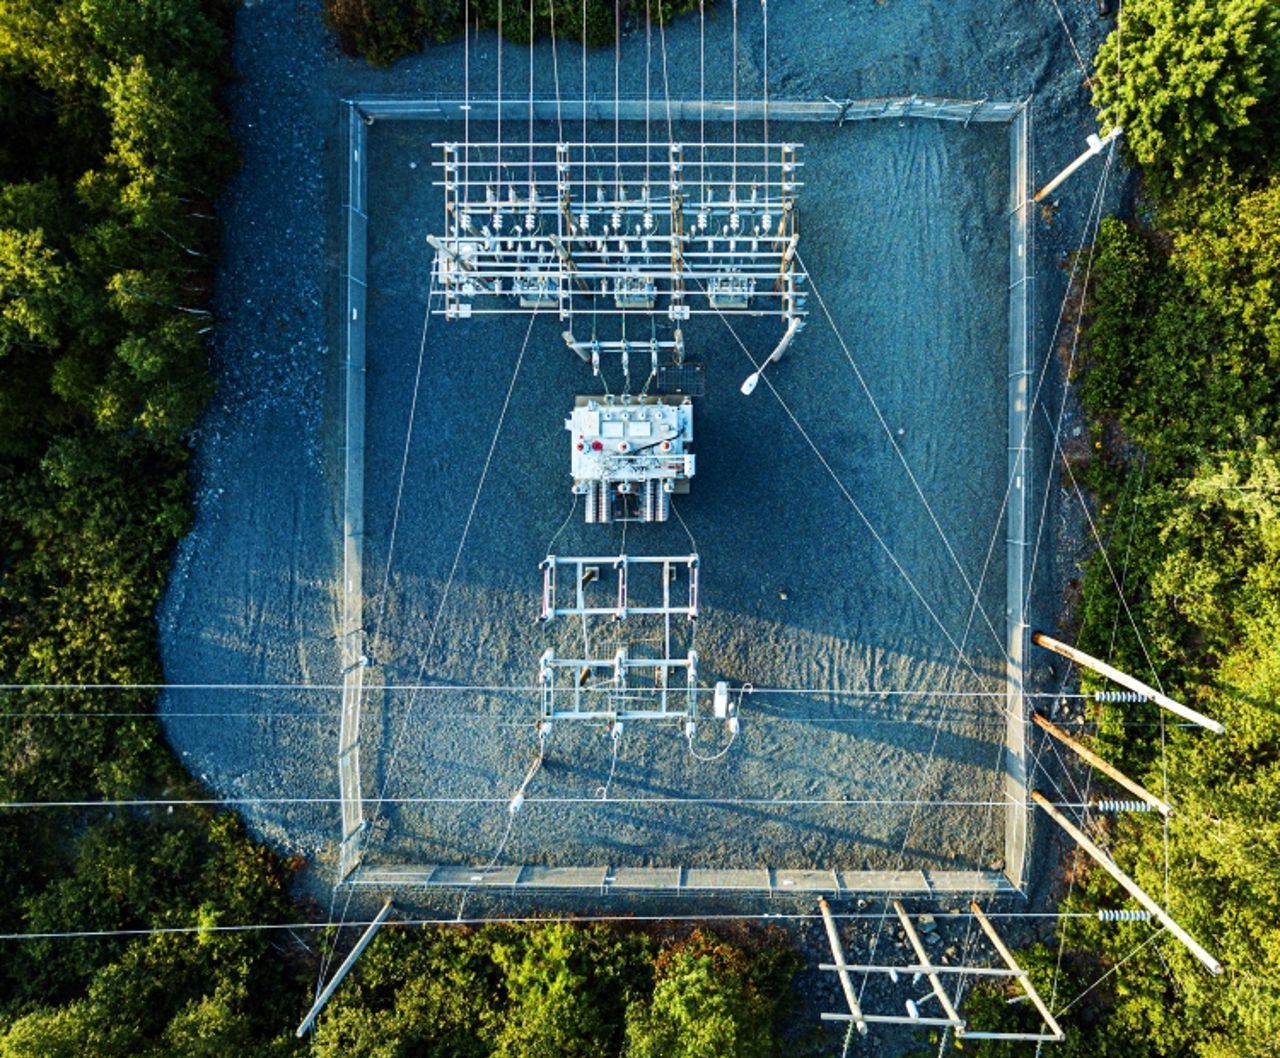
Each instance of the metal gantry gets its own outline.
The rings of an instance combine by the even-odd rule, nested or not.
[[[505,143],[437,143],[445,209],[445,233],[427,237],[435,251],[435,279],[444,296],[439,312],[449,318],[537,310],[555,311],[561,320],[571,321],[576,312],[589,313],[594,323],[599,317],[660,317],[677,325],[694,315],[750,313],[803,321],[806,277],[796,255],[798,240],[799,145],[731,142],[511,142]],[[598,345],[600,349],[625,349],[625,333]],[[679,338],[672,338],[671,349],[680,359]]]
[[[688,364],[685,328],[695,315],[777,317],[781,336],[763,361],[778,360],[805,324],[805,274],[799,255],[800,144],[765,141],[740,141],[735,117],[731,140],[708,139],[704,121],[694,141],[652,139],[646,107],[643,140],[628,140],[616,119],[601,139],[589,138],[584,104],[581,140],[536,140],[531,96],[528,140],[475,138],[439,143],[438,180],[444,199],[443,231],[426,237],[434,250],[433,283],[442,296],[436,312],[454,321],[487,315],[546,312],[561,321],[563,343],[588,366],[604,392],[577,396],[565,425],[570,434],[570,477],[588,524],[667,522],[674,496],[687,494],[694,474],[693,401],[704,385],[696,354]],[[604,559],[548,557],[543,566],[542,620],[573,616],[583,621],[583,649],[565,658],[549,646],[537,660],[542,699],[539,729],[542,745],[555,721],[606,721],[615,740],[623,720],[656,718],[680,721],[693,753],[698,671],[692,631],[697,612],[697,556],[618,556]],[[632,599],[628,575],[648,568],[661,568],[661,593],[644,605]],[[603,621],[646,624],[644,636],[591,635],[591,625]],[[598,602],[598,588],[587,588],[603,570],[612,570],[618,583],[615,598]],[[718,686],[716,700],[732,737],[737,734],[736,704]],[[574,586],[569,599],[558,596],[564,572],[571,566]],[[684,577],[682,602],[671,597],[677,576]]]
[[[941,964],[931,960],[915,924],[900,901],[894,899],[892,906],[916,958],[914,963],[900,964],[848,963],[834,918],[824,898],[819,903],[834,962],[819,964],[819,970],[835,972],[840,980],[848,1012],[822,1012],[821,1020],[851,1023],[863,1035],[872,1024],[890,1024],[949,1029],[955,1031],[956,1039],[1061,1042],[1065,1037],[1056,1020],[1036,990],[1027,973],[1017,962],[977,903],[971,902],[969,907],[1004,966],[998,967]],[[1015,979],[1043,1020],[1043,1032],[1002,1032],[971,1029],[942,985],[943,975]],[[925,996],[904,1000],[905,1014],[869,1014],[862,1009],[850,976],[853,972],[883,974],[897,985],[906,974],[914,984],[922,977],[928,981],[931,991]],[[921,1014],[920,1005],[930,999],[936,1000],[942,1012],[938,1015]]]
[[[698,658],[681,626],[691,626],[698,613],[698,555],[677,556],[547,557],[543,563],[542,621],[576,617],[583,622],[583,656],[564,658],[548,647],[539,660],[539,681],[542,691],[540,730],[544,738],[556,721],[588,720],[608,723],[616,736],[621,722],[633,720],[666,720],[690,724],[696,715]],[[591,648],[601,637],[590,633],[603,619],[612,624],[641,620],[645,626],[634,647],[624,642],[608,653]],[[636,598],[636,579],[647,580],[650,590],[656,573],[659,591],[657,598]],[[613,572],[613,586],[605,583],[605,570]],[[567,591],[565,573],[570,573]]]

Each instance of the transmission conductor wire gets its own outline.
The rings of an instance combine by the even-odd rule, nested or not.
[[[518,356],[483,467],[476,488],[434,619],[415,682],[420,684],[428,662],[474,517],[493,458],[538,313],[535,306]],[[417,692],[412,692],[399,728],[392,742],[392,749],[372,821],[363,830],[360,850],[356,858],[367,854],[371,837],[376,833],[376,826],[381,817],[381,807],[394,772],[403,740],[417,700]],[[348,892],[342,918],[345,922],[354,889]],[[331,962],[336,945],[337,932],[333,944],[325,960],[326,967]],[[532,117],[532,95],[530,113]]]
[[[669,86],[667,50],[665,36],[665,27],[662,6],[662,0],[656,0],[659,24],[663,82],[668,139],[668,144],[675,143],[673,128]]]
[[[1067,375],[1068,381],[1074,365],[1083,324],[1084,301],[1087,297],[1092,273],[1093,256],[1092,247],[1096,240],[1103,213],[1103,201],[1114,148],[1108,152],[1082,236],[1079,252],[1083,252],[1086,241],[1090,243],[1091,251],[1087,254],[1081,289],[1081,303],[1077,311],[1068,358]],[[1052,429],[1053,441],[1050,455],[1051,465],[1061,456],[1066,464],[1061,447],[1060,438],[1064,423],[1066,407],[1070,392],[1069,384],[1064,384],[1056,419],[1050,418],[1048,411],[1041,402],[1039,408]],[[1047,514],[1050,490],[1046,487],[1031,557],[1031,568],[1024,608],[1030,601],[1030,583],[1034,581]],[[1070,296],[1071,286],[1070,281],[1064,296],[1064,304]],[[1046,358],[1046,364],[1053,354],[1051,347]]]
[[[881,535],[823,455],[766,374],[760,374],[760,381],[764,382],[792,423],[801,435],[842,494],[918,600],[952,647],[958,649],[958,644]],[[717,313],[757,372],[762,371],[762,365],[757,363],[736,331],[721,311],[717,308]],[[981,682],[970,663],[969,668],[976,681]]]
[[[963,646],[958,644],[898,561],[864,513],[799,423],[769,378],[761,373],[760,378],[764,381],[790,419],[805,439],[861,519],[893,563],[921,603],[957,653],[956,664],[964,663],[977,683],[982,683],[968,659]],[[716,311],[756,370],[761,372],[761,367],[755,360],[723,313]],[[926,769],[931,766],[941,729],[940,723],[935,726],[934,736]],[[887,902],[880,916],[876,940],[871,943],[873,953],[888,910]],[[905,850],[914,818],[914,811],[904,836],[900,857],[905,857]],[[866,988],[870,973],[863,976],[862,991]]]
[[[1068,1003],[1055,1012],[1055,1017],[1060,1017],[1096,987],[1134,957],[1142,950],[1160,938],[1167,930],[1162,924],[1153,934],[1144,941],[1135,946],[1132,950],[1105,971]]]
[[[1090,79],[1087,66],[1076,43],[1075,39],[1068,26],[1058,0],[1051,0],[1059,21],[1068,40],[1078,66],[1086,82]]]
[[[1163,685],[1149,650],[1126,597],[1122,578],[1117,577],[1107,546],[1103,541],[1080,486],[1061,446],[1061,437],[1068,391],[1064,388],[1056,422],[1049,418],[1048,410],[1041,403],[1040,410],[1053,427],[1053,453],[1061,462],[1116,591],[1119,606],[1124,609],[1157,688],[1163,692]],[[1093,260],[1092,249],[1087,259],[1085,274],[1068,363],[1068,377],[1073,366],[1083,323],[1084,304],[1087,296]],[[1102,198],[1115,155],[1115,147],[1112,143],[1103,170],[1096,199],[1098,220],[1094,227],[1095,242],[1102,217]],[[1168,796],[1167,763],[1167,741],[1165,735],[1165,719],[1162,712],[1159,719],[1161,741],[1162,787],[1166,800]],[[1166,818],[1163,823],[1163,854],[1164,860],[1163,881],[1166,904],[1168,900],[1169,855],[1169,824]],[[1046,488],[1032,562],[1032,576],[1036,565],[1044,523],[1047,514],[1048,492]]]
[[[503,43],[503,0],[498,0],[497,7],[497,66],[496,70],[497,86],[497,96],[496,137],[497,141],[496,156],[496,197],[499,204],[503,201],[502,188],[503,181],[502,162],[502,145],[503,80],[502,73]]]
[[[421,657],[416,683],[420,684],[436,640],[441,621],[460,562],[501,433],[528,346],[534,323],[539,315],[536,307],[531,314],[529,324],[511,378],[461,535],[433,622],[426,646]],[[410,695],[405,714],[393,744],[379,802],[383,799],[392,777],[407,726],[412,717],[419,693],[415,689]],[[372,824],[366,832],[373,829]]]
[[[775,798],[767,797],[686,797],[653,795],[613,799],[615,804],[737,808],[742,807],[816,807],[859,808],[874,807],[983,809],[1007,804],[1007,799],[981,800],[944,800],[840,797]],[[23,811],[47,809],[218,807],[274,805],[287,806],[331,806],[354,802],[355,798],[319,796],[245,796],[214,798],[167,798],[95,799],[52,801],[0,801],[0,810]],[[487,796],[423,796],[364,798],[378,805],[495,805],[509,803],[510,798]],[[524,802],[554,806],[594,805],[599,798],[582,796],[548,796]],[[1093,806],[1089,801],[1071,801],[1047,774],[1045,779],[1053,784],[1061,800],[1049,803],[1065,810],[1083,811]]]
[[[129,684],[51,683],[0,684],[0,693],[41,692],[264,692],[309,692],[327,694],[345,689],[342,683],[248,683],[141,683]],[[872,697],[996,698],[1004,696],[1002,691],[942,691],[924,688],[766,687],[755,687],[755,694],[778,696]],[[388,692],[527,693],[539,690],[538,684],[465,684],[412,682],[414,683],[375,685],[372,689]],[[106,713],[87,711],[83,713],[49,713],[60,716],[157,716],[180,715],[154,711]],[[1089,693],[1026,692],[1025,698],[1093,699],[1096,695]],[[695,694],[713,694],[713,688],[695,688]],[[18,716],[37,715],[24,712],[10,712],[0,716]],[[1195,727],[1194,723],[1183,721],[1171,725],[1177,727]],[[193,715],[234,715],[220,711]],[[1152,722],[1135,726],[1155,726]]]
[[[553,71],[553,81],[556,104],[557,135],[559,143],[564,143],[561,96],[558,68],[558,57],[557,40],[555,24],[555,0],[548,0],[550,25],[551,48]]]
[[[1006,487],[1005,496],[1002,502],[1000,513],[997,519],[995,532],[989,544],[987,558],[984,562],[983,573],[979,581],[980,586],[985,580],[985,576],[988,566],[989,561],[994,550],[995,538],[995,533],[998,533],[999,526],[1006,510],[1011,493],[1013,482],[1013,473],[1011,473]],[[845,351],[848,358],[861,382],[861,376],[857,369],[856,365],[848,351],[847,347],[843,341],[819,292],[815,288],[815,296],[818,296],[819,304],[823,307],[824,314]],[[961,575],[965,582],[966,586],[971,588],[973,604],[970,609],[969,619],[966,623],[966,628],[961,640],[961,648],[967,643],[969,627],[971,627],[974,610],[974,607],[979,606],[979,599],[978,590],[973,589],[967,577],[961,568]],[[877,925],[876,932],[871,942],[870,949],[873,957],[876,948],[878,945],[888,913],[888,905],[887,902],[882,910],[882,916]],[[897,445],[882,416],[880,416],[882,424],[885,428],[890,440],[907,470],[908,474],[912,479],[914,485],[914,476],[902,455]],[[901,850],[901,854],[905,854],[905,850],[918,809],[913,809],[904,838]],[[931,765],[936,748],[936,742],[941,729],[940,723],[935,729],[934,741],[931,747],[930,753],[926,766],[926,772]],[[1028,417],[1028,421],[1024,423],[1023,440],[1020,446],[1020,451],[1025,451],[1026,445],[1026,440],[1030,427],[1030,417]],[[864,993],[870,978],[870,970],[864,973],[859,993],[860,996]],[[1100,216],[1101,190],[1105,179],[1105,171],[1103,178],[1100,182],[1098,194],[1095,197],[1095,205],[1099,207],[1099,220]],[[932,511],[919,489],[917,484],[917,490],[932,518]],[[1021,193],[1024,197],[1024,201],[1020,202],[1018,208],[1026,208],[1027,204],[1025,199],[1026,189],[1021,189]],[[994,637],[995,632],[984,610],[983,615]],[[864,382],[863,388],[875,408],[875,403]],[[1033,399],[1033,405],[1039,397],[1040,389],[1039,383],[1036,388],[1036,393]],[[1005,747],[1001,747],[997,755],[997,762],[1005,751]],[[954,670],[953,679],[959,676],[959,670],[958,667]],[[943,539],[950,551],[950,546],[944,534]],[[1092,207],[1089,213],[1089,218],[1093,217],[1093,210]],[[1086,222],[1085,231],[1086,237],[1088,230],[1088,222]],[[1003,643],[1001,640],[1001,653],[1004,654]],[[940,525],[938,527],[935,519],[935,525],[941,533]],[[1032,576],[1034,576],[1034,561],[1032,567]],[[1024,719],[1019,716],[1018,720],[1025,723]],[[1042,370],[1041,383],[1044,377],[1044,370]],[[879,410],[876,406],[877,415],[879,416]],[[957,994],[960,990],[960,986],[957,987]],[[1048,358],[1046,358],[1046,370],[1047,368]],[[1055,340],[1057,329],[1055,326]],[[954,561],[954,552],[951,552]],[[1017,466],[1015,465],[1014,471],[1016,472]],[[1061,315],[1058,322],[1061,323]],[[1064,310],[1065,308],[1065,297],[1064,299]]]
[[[1008,660],[1003,637],[995,629],[985,609],[980,603],[977,592],[964,569],[952,545],[949,537],[943,529],[916,476],[895,437],[862,372],[837,326],[825,300],[810,274],[801,254],[797,248],[796,260],[809,278],[809,285],[819,305],[882,429],[910,481],[917,496],[924,507],[934,528],[961,578],[970,596],[974,601],[999,649],[1003,660]]]
[[[533,167],[534,157],[534,11],[535,5],[531,2],[529,8],[529,48],[528,57],[529,65],[528,88],[528,186],[528,210],[533,210],[535,188]]]
[[[372,657],[377,658],[388,598],[390,574],[394,556],[407,471],[407,466],[416,418],[416,410],[421,389],[421,384],[432,304],[436,291],[435,273],[433,268],[421,334],[419,351],[398,480],[387,556],[379,596],[379,608],[370,653]]]
[[[732,159],[730,194],[732,203],[737,203],[737,192],[738,123],[737,119],[738,109],[738,0],[731,0],[732,20]]]
[[[768,31],[769,24],[768,13],[768,0],[761,0],[762,8],[763,34],[763,58],[762,67],[763,89],[763,137],[764,178],[767,182],[769,178],[770,157],[769,152],[769,83],[768,79],[769,67]]]
[[[471,200],[471,0],[463,0],[462,9],[462,35],[463,65],[467,68],[463,78],[462,136],[465,146],[463,153],[464,160],[462,172],[463,182],[462,203],[464,211]],[[480,18],[476,17],[476,44],[480,43]],[[481,163],[485,158],[481,152]]]
[[[645,0],[646,63],[645,70],[645,168],[644,191],[647,203],[651,179],[650,170],[652,155],[650,116],[651,101],[652,35],[651,12],[651,0]]]
[[[660,915],[588,915],[574,916],[536,915],[474,918],[461,920],[451,917],[397,919],[385,924],[386,928],[481,926],[488,924],[516,924],[535,925],[654,922],[765,921],[800,921],[821,920],[817,914],[776,912],[772,913]],[[18,941],[162,936],[333,929],[333,924],[321,921],[304,922],[154,927],[128,929],[0,933],[0,941]],[[1094,914],[1087,912],[1004,912],[987,914],[989,918],[1027,919],[1094,918]],[[871,919],[872,913],[832,913],[837,920]],[[353,921],[344,924],[344,928],[365,929],[374,924],[371,920]],[[972,912],[958,912],[954,917],[971,916]]]
[[[706,123],[705,118],[706,104],[705,81],[705,0],[699,0],[699,148],[700,156],[699,177],[700,207],[705,209],[706,197],[705,168],[706,142]]]

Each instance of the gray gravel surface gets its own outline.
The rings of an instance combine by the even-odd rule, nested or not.
[[[1002,691],[1003,533],[1008,255],[1008,128],[930,123],[772,126],[772,136],[804,142],[803,257],[957,557],[944,547],[831,329],[817,313],[789,358],[770,370],[774,387],[744,398],[737,385],[753,366],[721,319],[699,318],[685,327],[686,343],[707,366],[708,394],[697,403],[698,472],[690,495],[676,502],[686,524],[604,528],[569,518],[565,416],[574,392],[600,393],[598,381],[559,344],[560,321],[517,317],[431,325],[403,491],[398,486],[416,374],[429,261],[421,220],[443,214],[434,171],[422,162],[431,139],[462,137],[459,128],[392,122],[376,124],[366,145],[370,173],[366,577],[375,683],[530,684],[543,649],[580,657],[581,627],[533,624],[541,560],[554,536],[557,554],[699,553],[701,614],[694,638],[702,678],[783,688],[887,689],[887,696],[761,696],[747,701],[737,746],[714,764],[696,761],[672,725],[629,727],[608,792],[616,804],[556,804],[554,798],[590,798],[606,783],[612,762],[604,729],[558,730],[503,862],[730,867],[982,868],[997,861],[1004,814],[987,808],[1003,738],[1002,698],[952,699],[895,693],[909,688]],[[362,745],[379,748],[369,785],[394,797],[507,799],[534,756],[532,695],[387,694],[367,716]],[[390,809],[371,856],[394,862],[486,862],[506,832],[506,804],[436,803]],[[607,657],[658,632],[641,621],[591,626],[593,653]],[[762,360],[777,339],[778,323],[750,320],[733,325],[752,356]],[[971,600],[953,560],[977,583],[993,538],[997,547],[980,592],[996,635],[981,617],[966,630]],[[945,809],[831,803],[877,798],[951,800]],[[704,723],[699,753],[711,756],[724,745],[723,726]],[[505,418],[500,413],[527,333],[530,341]],[[949,638],[964,642],[973,671],[956,670]],[[493,461],[477,500],[478,478],[501,417]],[[393,523],[397,532],[388,592],[381,593]],[[849,495],[836,486],[808,443],[812,440]],[[749,805],[706,804],[711,798],[747,798]],[[701,802],[678,807],[657,799],[683,796]],[[470,521],[465,547],[454,572],[457,542]]]

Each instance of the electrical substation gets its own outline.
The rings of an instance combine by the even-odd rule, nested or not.
[[[342,709],[337,765],[342,814],[336,884],[344,891],[494,907],[671,910],[686,898],[725,912],[764,907],[820,909],[843,1006],[822,1016],[862,1033],[879,1024],[930,1026],[973,1039],[1062,1040],[1057,1018],[1001,936],[992,902],[1024,900],[1031,879],[1030,822],[1051,820],[1125,887],[1149,915],[1217,972],[1221,968],[1066,815],[1092,806],[1042,794],[1044,754],[1062,745],[1137,797],[1111,809],[1170,809],[1047,718],[1028,650],[1058,654],[1205,728],[1221,725],[1033,628],[1043,497],[1060,440],[1032,424],[1047,361],[1032,346],[1032,99],[769,99],[766,7],[761,96],[716,99],[677,97],[665,90],[642,99],[602,98],[582,92],[507,94],[501,78],[463,99],[367,97],[346,100],[343,303],[345,394]],[[963,1013],[967,980],[1007,977],[1029,1000],[1026,1032],[988,1033]],[[852,142],[859,165],[885,175],[875,194],[856,198],[842,185],[839,161]],[[879,915],[868,950],[852,951],[841,934],[841,906],[850,917]],[[964,945],[940,950],[934,912],[964,918]],[[897,996],[893,1011],[869,1010],[862,993],[873,974]],[[372,419],[409,422],[403,444],[380,447]],[[928,205],[913,229],[894,210],[923,187]],[[901,931],[903,955],[876,950],[884,928]],[[908,286],[935,311],[903,313]],[[428,500],[404,503],[407,480]]]

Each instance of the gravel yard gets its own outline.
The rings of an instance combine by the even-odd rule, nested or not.
[[[309,689],[170,691],[163,702],[169,738],[194,772],[225,797],[306,799],[335,797],[339,667],[342,393],[337,337],[340,265],[341,99],[375,93],[462,95],[461,45],[436,48],[385,71],[340,56],[319,20],[319,0],[258,0],[238,12],[232,116],[245,164],[219,206],[225,239],[217,289],[216,396],[196,436],[197,523],[178,551],[159,625],[170,683],[310,685]],[[915,123],[805,128],[802,254],[966,571],[977,581],[1004,491],[1007,144],[1005,129]],[[929,810],[831,805],[685,807],[620,803],[640,796],[987,801],[1003,733],[998,699],[757,695],[745,705],[741,743],[717,765],[693,762],[672,730],[628,733],[609,792],[618,804],[531,805],[503,855],[512,862],[983,867],[999,861],[1001,819],[981,805]],[[698,411],[700,473],[681,508],[704,565],[704,614],[697,636],[705,676],[786,688],[972,688],[973,676],[954,677],[946,641],[768,392],[737,393],[750,364],[721,325],[704,322],[695,331],[708,367],[708,397]],[[1034,100],[1033,184],[1076,155],[1093,124],[1075,55],[1050,4],[832,3],[771,5],[769,88],[776,99],[901,95]],[[496,461],[426,675],[443,682],[531,682],[545,630],[532,625],[538,562],[569,507],[561,420],[584,379],[551,320],[537,320]],[[415,432],[374,677],[413,678],[527,320],[449,325],[434,321],[424,376],[425,428]],[[506,799],[532,759],[531,697],[447,695],[420,701],[406,728],[405,698],[373,695],[364,736],[385,748],[368,781],[393,796],[490,796],[502,804],[400,806],[390,812],[378,859],[486,861],[503,834]],[[433,130],[406,124],[373,129],[371,273],[366,608],[376,618],[427,285],[425,232],[440,223],[430,184]],[[776,386],[953,635],[964,629],[969,597],[814,303],[812,323],[774,373]],[[1066,280],[1060,261],[1079,241],[1094,179],[1065,185],[1056,214],[1036,221],[1033,354],[1042,363]],[[258,803],[243,810],[258,833],[313,864],[302,885],[320,895],[332,882],[337,805]],[[606,738],[595,729],[563,735],[530,797],[591,798],[610,770]],[[673,94],[697,92],[697,19],[668,27]],[[728,4],[708,13],[708,95],[728,95]],[[759,8],[743,4],[739,79],[754,92],[761,74]],[[624,40],[623,95],[643,93],[644,28],[630,27]],[[1083,54],[1106,30],[1088,3],[1062,6]],[[1062,572],[1046,563],[1032,616],[1053,616]],[[998,650],[985,627],[974,628],[975,669],[988,682]],[[984,579],[983,605],[1002,629],[1003,572]],[[472,48],[473,71],[492,80],[495,41],[487,34]],[[513,46],[503,56],[509,86],[527,83],[526,55]],[[590,91],[612,94],[612,62],[590,60]],[[550,94],[551,48],[543,42],[533,53],[540,93]],[[645,549],[689,547],[677,524]],[[562,79],[576,85],[576,52],[561,48]],[[747,347],[767,352],[768,334],[745,328]],[[384,750],[403,738],[394,768]]]

